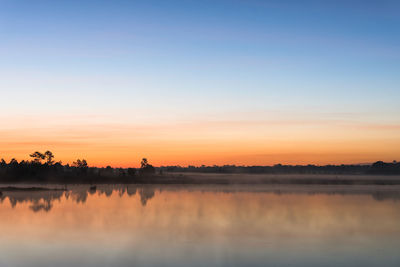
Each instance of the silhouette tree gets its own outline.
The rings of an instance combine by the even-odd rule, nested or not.
[[[73,166],[79,168],[88,168],[88,165],[86,160],[84,158],[83,160],[77,159],[77,161],[75,162],[73,162]]]
[[[14,158],[12,159],[11,160],[9,164],[10,165],[15,165],[13,166],[18,165],[18,161]]]
[[[49,165],[53,165],[54,163],[53,159],[54,157],[53,153],[50,151],[46,151],[44,154],[44,155],[46,159],[46,163]]]
[[[85,159],[79,160],[81,159],[77,159],[77,160],[75,163],[74,161],[72,166],[77,168],[79,174],[86,175],[88,172],[88,165]]]
[[[43,160],[44,160],[46,156],[43,154],[37,151],[35,152],[31,154],[30,153],[30,157],[34,158],[33,159],[33,162],[37,163],[41,163],[42,161]]]
[[[143,158],[141,162],[141,167],[142,169],[147,167],[149,165],[148,162],[147,158]]]
[[[149,164],[147,159],[145,158],[143,158],[141,162],[141,167],[139,171],[140,174],[143,175],[150,175],[155,174],[155,168],[150,164]]]

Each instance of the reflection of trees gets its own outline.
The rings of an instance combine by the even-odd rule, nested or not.
[[[114,194],[122,198],[125,194],[129,197],[134,197],[138,191],[142,205],[145,206],[150,199],[154,197],[156,191],[151,187],[142,187],[133,185],[123,186],[99,186],[94,190],[84,186],[79,186],[65,190],[20,190],[6,190],[0,191],[0,204],[6,199],[8,199],[13,209],[19,204],[27,203],[30,204],[29,208],[35,212],[43,211],[47,212],[52,209],[54,201],[59,200],[59,202],[63,196],[66,200],[70,199],[76,203],[85,204],[89,195],[103,195],[109,198]]]
[[[146,205],[148,200],[154,197],[155,193],[155,192],[152,188],[146,187],[139,189],[139,194],[141,198],[141,202],[144,207]]]
[[[189,192],[217,192],[222,193],[249,192],[256,194],[263,194],[267,193],[280,195],[289,194],[307,194],[311,195],[315,194],[336,195],[369,195],[378,201],[392,200],[396,201],[400,200],[400,190],[380,190],[375,187],[363,190],[355,188],[347,187],[340,188],[324,187],[313,188],[307,187],[287,187],[283,186],[277,187],[270,186],[262,188],[258,187],[249,187],[238,189],[237,187],[217,186],[189,186],[184,188],[177,186],[137,185],[97,185],[95,189],[89,187],[91,186],[74,186],[67,189],[69,190],[12,190],[0,189],[0,204],[7,198],[14,209],[18,204],[27,203],[32,211],[37,212],[43,211],[48,212],[52,209],[55,200],[60,201],[62,197],[69,199],[78,204],[85,204],[90,194],[93,197],[99,196],[112,197],[125,197],[123,196],[134,197],[137,192],[142,206],[146,206],[149,200],[155,196],[155,191],[179,191],[183,190]]]
[[[112,187],[108,187],[102,190],[100,190],[101,195],[103,193],[108,197],[110,197],[112,194],[114,189]]]
[[[32,204],[29,208],[35,212],[41,211],[42,210],[47,212],[51,210],[52,206],[53,206],[51,201],[49,200],[45,200],[42,202],[36,202]]]
[[[88,193],[88,191],[79,191],[81,192],[76,192],[72,194],[73,199],[77,202],[75,203],[85,203],[87,199]]]
[[[3,191],[0,195],[0,203],[3,203],[4,199],[9,199],[10,203],[13,208],[18,204],[24,203],[26,202],[30,204],[29,208],[36,212],[41,210],[48,211],[52,208],[52,204],[55,200],[59,200],[64,194],[64,191],[54,190],[45,190],[43,191],[36,191],[32,192],[22,191]]]
[[[137,188],[133,186],[127,186],[126,191],[128,196],[134,196],[136,194]]]

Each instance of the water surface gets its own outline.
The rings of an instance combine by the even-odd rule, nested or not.
[[[374,186],[261,186],[232,185],[218,186],[146,186],[97,186],[96,190],[89,190],[89,186],[70,186],[67,191],[3,192],[0,197],[0,266],[143,266],[390,266],[400,266],[400,187]]]

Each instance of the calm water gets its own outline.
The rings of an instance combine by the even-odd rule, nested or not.
[[[65,191],[19,192],[2,192],[0,207],[0,266],[198,266],[400,266],[400,189],[391,187],[301,187],[241,186],[98,186],[96,191],[90,191],[87,186],[75,186]]]

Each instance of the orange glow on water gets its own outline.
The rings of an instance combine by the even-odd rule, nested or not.
[[[151,186],[142,187],[130,185],[130,195],[123,191],[125,187],[117,190],[105,187],[106,192],[90,194],[83,189],[67,194],[62,193],[52,200],[52,208],[46,212],[42,210],[37,212],[32,211],[33,201],[23,200],[23,195],[29,197],[33,193],[11,193],[12,198],[21,199],[13,208],[8,197],[0,202],[0,212],[4,215],[1,224],[4,233],[19,232],[20,237],[28,240],[42,237],[52,239],[56,236],[68,239],[73,243],[74,237],[69,234],[103,238],[103,241],[126,236],[126,230],[143,234],[143,230],[150,236],[156,231],[170,230],[201,238],[200,232],[206,232],[210,235],[246,235],[252,234],[280,238],[284,235],[316,237],[329,236],[333,238],[336,233],[345,231],[368,231],[372,229],[379,230],[382,235],[398,231],[398,221],[400,215],[397,202],[391,201],[378,201],[367,195],[352,195],[298,194],[280,194],[260,192],[240,192],[224,187],[216,189],[212,187],[198,187],[186,188],[170,186],[161,187]],[[388,217],[385,227],[381,227],[381,217]],[[187,229],[189,228],[201,225],[202,229]],[[46,221],[47,228],[42,228],[43,221]],[[278,226],[280,232],[275,232]],[[110,231],[114,236],[108,235]]]

